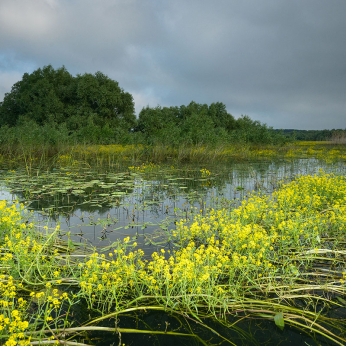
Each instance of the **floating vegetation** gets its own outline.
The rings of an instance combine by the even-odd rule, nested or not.
[[[51,208],[55,205],[54,201],[58,200],[61,204],[66,203],[67,206],[82,204],[86,203],[91,206],[111,205],[118,202],[118,198],[133,190],[134,186],[134,180],[139,176],[134,173],[110,173],[98,174],[98,179],[95,179],[95,172],[88,170],[77,170],[72,171],[63,168],[31,176],[24,174],[19,174],[15,171],[10,171],[6,178],[6,182],[11,186],[13,193],[20,193],[25,200],[35,204],[37,208]]]

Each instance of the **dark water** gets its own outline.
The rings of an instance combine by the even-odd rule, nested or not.
[[[174,222],[189,215],[192,207],[204,212],[208,207],[236,207],[252,192],[258,192],[270,194],[280,185],[280,181],[290,181],[299,175],[314,174],[321,168],[327,171],[344,172],[345,167],[342,163],[331,165],[323,165],[315,159],[293,161],[240,163],[227,166],[219,166],[207,167],[211,174],[203,178],[200,171],[201,167],[188,167],[188,169],[160,169],[149,174],[141,174],[129,175],[124,178],[128,185],[121,191],[115,189],[104,189],[103,185],[109,183],[110,173],[91,172],[84,179],[96,179],[100,181],[99,185],[93,186],[92,199],[89,194],[77,195],[70,192],[55,194],[51,190],[41,195],[29,193],[42,187],[42,182],[37,179],[30,184],[30,178],[16,178],[25,176],[24,172],[11,173],[11,180],[0,185],[0,199],[17,200],[28,203],[27,209],[34,211],[34,218],[39,224],[53,228],[59,223],[62,231],[70,232],[72,242],[87,242],[99,247],[107,246],[118,240],[128,236],[136,237],[136,241],[143,250],[149,254],[158,249],[154,244],[158,243],[163,246],[162,242],[166,239],[166,231],[174,227]],[[119,193],[118,197],[109,202],[105,201],[105,195]],[[52,185],[52,179],[58,179],[56,175],[50,179],[48,173],[45,182]],[[24,192],[22,180],[26,183]],[[5,180],[6,172],[1,172]]]
[[[222,324],[212,319],[204,319],[201,321],[213,330],[212,331],[206,328],[191,319],[180,316],[174,316],[168,313],[152,311],[146,312],[128,316],[118,316],[117,320],[113,319],[99,325],[106,327],[115,327],[115,323],[118,328],[135,328],[141,330],[150,330],[163,332],[166,330],[181,333],[194,333],[197,337],[187,336],[189,337],[167,335],[124,333],[119,334],[115,333],[94,332],[89,334],[87,338],[80,340],[97,346],[120,345],[143,345],[147,346],[154,345],[170,345],[174,346],[183,345],[228,345],[259,346],[263,345],[270,346],[290,346],[295,345],[326,346],[337,345],[321,335],[314,335],[308,328],[305,332],[287,325],[281,330],[271,321],[259,318],[243,318],[245,315],[229,316],[226,321]],[[328,313],[329,317],[340,318],[346,315],[346,309],[338,309]],[[219,333],[222,337],[219,336],[215,333]]]

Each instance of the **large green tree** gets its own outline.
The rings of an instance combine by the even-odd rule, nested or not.
[[[16,126],[21,119],[27,119],[34,120],[39,126],[53,120],[56,124],[66,123],[70,130],[75,130],[91,122],[96,125],[102,125],[107,124],[113,127],[118,127],[127,131],[135,126],[136,120],[132,95],[120,88],[117,82],[100,72],[93,74],[85,74],[74,77],[63,67],[56,70],[50,65],[35,70],[32,74],[25,73],[21,81],[14,84],[10,93],[5,94],[4,100],[0,104],[0,125]]]
[[[221,102],[213,103],[209,106],[206,104],[199,104],[193,101],[188,106],[183,105],[179,107],[163,107],[158,106],[154,108],[147,107],[142,109],[139,115],[137,131],[141,132],[148,143],[152,143],[159,142],[167,144],[188,143],[192,144],[214,142],[225,140],[231,130],[233,130],[235,125],[235,120],[231,114],[227,113],[225,105]]]

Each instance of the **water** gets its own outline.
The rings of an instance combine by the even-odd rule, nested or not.
[[[22,172],[11,173],[9,180],[0,184],[0,199],[18,200],[27,204],[27,208],[33,211],[33,217],[38,224],[54,228],[58,223],[62,232],[70,232],[71,240],[76,243],[86,242],[95,246],[105,247],[130,235],[148,255],[157,250],[156,242],[165,247],[166,231],[175,227],[175,222],[182,217],[189,217],[192,207],[204,213],[207,208],[220,206],[224,200],[225,207],[237,207],[251,192],[270,194],[276,189],[282,181],[289,182],[298,175],[315,174],[321,169],[343,174],[345,168],[343,164],[325,165],[314,159],[301,159],[293,161],[238,163],[229,166],[209,167],[210,175],[202,176],[199,167],[190,167],[186,169],[159,169],[148,174],[129,174],[117,180],[114,186],[107,186],[113,173],[82,172],[78,181],[68,180],[64,186],[52,187],[65,171],[46,173],[42,179],[35,177],[29,178]],[[74,183],[96,181],[100,181],[94,185],[93,190],[81,195],[73,193],[75,189]],[[114,197],[107,201],[107,195]],[[36,193],[43,189],[43,194]],[[7,173],[3,172],[3,180]],[[45,191],[48,185],[52,185]]]

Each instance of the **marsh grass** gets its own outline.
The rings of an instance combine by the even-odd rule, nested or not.
[[[180,318],[187,317],[226,342],[233,343],[207,324],[213,318],[231,329],[227,316],[234,315],[243,318],[263,318],[271,321],[281,329],[287,324],[307,333],[319,335],[341,346],[345,341],[345,320],[327,317],[328,309],[345,306],[346,282],[346,245],[344,240],[346,225],[346,178],[321,172],[314,176],[303,176],[283,186],[271,196],[254,194],[238,208],[212,208],[204,210],[192,208],[168,235],[175,245],[175,250],[160,249],[148,259],[134,241],[128,237],[102,250],[60,240],[60,229],[38,228],[34,223],[30,223],[23,207],[4,201],[0,202],[1,291],[0,336],[8,345],[50,344],[54,342],[74,345],[81,344],[81,333],[95,331],[126,333],[145,333],[190,336],[203,344],[208,344],[191,331],[177,331],[166,328],[165,332],[138,329],[101,327],[101,322],[130,313],[153,310],[166,312]],[[81,302],[85,302],[90,310],[98,312],[101,317],[81,321],[78,327],[70,311]],[[155,165],[141,165],[137,170],[146,173],[156,169]],[[199,174],[205,177],[211,172],[204,168]]]
[[[346,131],[345,131],[341,133],[337,133],[332,136],[331,141],[334,144],[346,144]]]
[[[174,165],[180,165],[188,163],[208,164],[215,163],[229,163],[242,161],[265,160],[290,160],[300,158],[310,158],[315,157],[322,161],[346,160],[346,146],[340,142],[300,142],[278,146],[264,146],[243,144],[199,145],[182,145],[174,147],[158,144],[150,146],[139,144],[122,145],[118,144],[108,145],[73,145],[62,143],[54,145],[45,143],[41,144],[23,143],[12,145],[1,144],[0,149],[0,162],[3,166],[12,168],[25,164],[29,175],[34,167],[39,167],[43,169],[60,166],[85,165],[89,167],[110,168],[121,170],[125,167],[142,164],[148,162],[155,164],[170,163]]]

